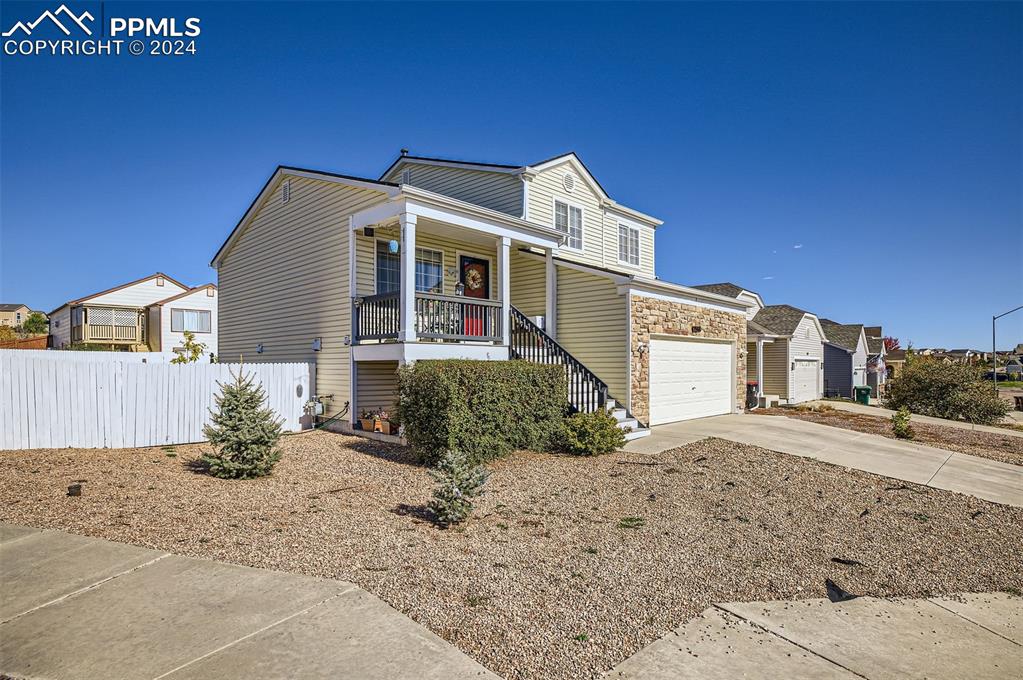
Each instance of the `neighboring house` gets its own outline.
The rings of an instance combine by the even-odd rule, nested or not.
[[[220,298],[219,353],[228,356],[244,355],[247,361],[316,361],[317,395],[325,399],[328,416],[340,412],[350,402],[349,421],[362,410],[393,407],[397,393],[396,371],[400,364],[431,358],[520,359],[567,364],[570,375],[570,401],[578,410],[591,410],[612,399],[622,422],[645,425],[733,412],[743,408],[745,385],[746,302],[656,279],[654,233],[662,221],[614,201],[573,152],[530,165],[499,165],[410,156],[405,151],[377,180],[279,166],[215,256]]]
[[[104,291],[67,302],[50,313],[50,346],[59,349],[79,343],[97,344],[124,351],[168,351],[178,349],[183,338],[182,332],[173,329],[210,328],[206,335],[215,353],[216,303],[215,286],[210,296],[210,286],[190,288],[160,272]],[[192,311],[196,314],[175,314],[174,310]]]
[[[217,287],[213,284],[207,284],[190,289],[154,303],[147,307],[147,326],[148,345],[152,351],[167,351],[184,352],[185,331],[193,332],[195,341],[205,345],[204,355],[217,356]]]
[[[885,356],[886,372],[886,381],[890,381],[899,377],[904,369],[906,361],[906,350],[899,349],[887,351]]]
[[[1021,375],[1023,375],[1023,363],[1017,358],[1011,358],[1005,365],[1004,370],[1007,376],[1008,376],[1012,379],[1018,380]]]
[[[15,327],[20,326],[28,317],[32,312],[30,308],[22,304],[0,304],[0,325]]]
[[[859,324],[842,324],[826,319],[819,319],[826,336],[824,344],[824,396],[853,398],[854,388],[867,385],[868,347],[863,325]]]
[[[731,283],[695,285],[698,289],[743,301],[747,303],[747,370],[748,382],[756,382],[759,401],[765,403],[795,404],[820,398],[823,394],[824,378],[823,374],[825,333],[816,315],[788,305],[765,305],[758,294]]]
[[[875,327],[865,327],[864,331],[867,339],[868,351],[867,378],[867,385],[871,387],[871,395],[876,398],[884,395],[887,378],[887,371],[885,362],[886,350],[884,344],[882,326]]]

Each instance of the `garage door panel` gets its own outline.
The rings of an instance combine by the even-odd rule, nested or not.
[[[650,423],[656,424],[729,413],[732,408],[732,394],[734,387],[732,372],[732,344],[683,340],[655,339],[650,341]]]
[[[794,364],[793,373],[792,377],[793,381],[793,402],[798,403],[816,399],[818,395],[817,388],[819,376],[819,362],[795,359]]]

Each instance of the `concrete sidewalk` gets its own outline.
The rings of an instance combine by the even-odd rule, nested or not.
[[[624,450],[640,453],[657,453],[709,437],[714,437],[762,447],[774,451],[811,458],[896,479],[967,494],[995,502],[1023,507],[1023,467],[883,437],[780,416],[744,415],[720,416],[686,421],[654,427],[650,436],[629,442]]]
[[[445,641],[353,584],[195,559],[59,532],[0,524],[0,673],[19,678],[183,679],[188,678],[248,679],[255,678],[397,678],[460,679],[497,677]]]
[[[977,431],[1007,436],[1023,438],[1023,431],[1015,430],[1003,427],[981,425],[915,414],[911,414],[911,422],[943,426],[958,429]],[[831,406],[837,410],[884,418],[889,418],[897,412],[893,410],[879,407],[867,406],[854,402],[836,401],[824,401],[808,402],[812,404]],[[1009,420],[1015,422],[1017,412],[1010,412]]]
[[[608,673],[606,677],[660,680],[708,680],[806,678],[841,680],[903,678],[998,680],[1023,677],[1023,598],[1001,593],[990,593],[924,600],[861,598],[842,603],[832,603],[827,600],[723,604],[715,606],[637,653]]]

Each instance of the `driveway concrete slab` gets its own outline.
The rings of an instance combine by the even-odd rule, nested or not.
[[[855,680],[854,674],[771,633],[718,609],[711,608],[634,655],[607,674],[607,678],[663,680],[731,680],[761,678],[811,678],[819,680]]]
[[[247,680],[251,678],[349,678],[363,680],[432,680],[495,679],[499,678],[434,634],[393,609],[384,602],[360,589],[355,589],[167,675],[167,680],[176,680],[217,678],[221,680]]]
[[[899,600],[893,601],[870,598],[861,598],[836,605],[826,600],[761,603],[731,603],[719,606],[727,611],[762,627],[866,678],[927,678],[931,680],[958,680],[962,678],[977,680],[1001,680],[1012,677],[1023,677],[1023,655],[1020,646],[928,601]]]
[[[193,559],[171,556],[2,624],[0,631],[0,670],[16,676],[76,678],[153,678],[315,605],[355,586],[348,584]]]
[[[821,461],[905,481],[972,495],[995,502],[1023,507],[1023,467],[883,437],[780,416],[726,415],[653,427],[649,437],[631,442],[625,447],[627,451],[653,453],[683,445],[704,437],[715,437]]]
[[[4,524],[0,524],[0,544],[19,539],[43,531],[40,529]]]
[[[973,495],[1004,504],[1023,505],[1023,467],[954,452],[947,461],[927,484],[931,486]]]
[[[957,614],[987,629],[1023,646],[1023,597],[1006,593],[986,593],[974,594],[960,594],[953,597],[941,597],[931,598],[932,602]],[[1023,655],[1023,648],[1019,651]]]
[[[0,543],[0,564],[3,570],[3,588],[0,594],[0,623],[81,589],[88,587],[157,559],[166,554],[142,548],[58,532],[36,531],[22,532],[19,539]],[[6,532],[12,536],[18,532]]]

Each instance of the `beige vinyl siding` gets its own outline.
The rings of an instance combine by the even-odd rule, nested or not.
[[[581,252],[564,247],[559,249],[559,257],[583,263],[629,273],[654,274],[654,229],[602,208],[600,198],[574,169],[570,163],[566,162],[541,171],[531,182],[528,191],[529,212],[527,217],[530,221],[550,227],[554,226],[554,202],[556,198],[581,207],[583,211],[583,248]],[[638,228],[640,233],[640,264],[638,268],[618,261],[618,225],[619,221]],[[566,192],[562,180],[567,171],[576,176],[572,193]]]
[[[805,315],[796,328],[789,343],[789,366],[794,359],[807,358],[819,359],[818,370],[818,392],[823,385],[823,374],[822,376],[824,353],[822,338],[813,319]],[[791,382],[792,376],[790,371],[789,378]],[[790,391],[794,387],[790,384]]]
[[[625,404],[628,397],[628,306],[626,296],[618,293],[615,284],[608,278],[559,266],[557,272],[558,311],[557,316],[557,340],[568,351],[608,384],[612,396]]]
[[[334,394],[327,412],[337,411],[350,397],[350,352],[343,339],[350,333],[350,304],[348,274],[348,215],[383,200],[383,193],[308,178],[292,177],[290,202],[282,204],[280,182],[219,264],[218,347],[221,361],[236,361],[243,356],[246,362],[316,362],[317,394]],[[322,337],[322,352],[312,351],[312,341]],[[263,354],[256,354],[257,344],[263,344]]]
[[[528,317],[543,316],[546,312],[546,263],[528,255],[516,251],[511,254],[510,270],[511,304]]]
[[[481,244],[460,242],[451,238],[429,233],[428,226],[425,222],[419,222],[416,231],[416,247],[443,252],[443,265],[444,271],[443,294],[454,295],[458,277],[458,255],[465,255],[490,259],[490,299],[498,300],[497,243],[489,249]],[[357,291],[359,295],[376,295],[375,264],[375,242],[379,240],[386,241],[399,239],[398,228],[377,228],[373,237],[367,237],[360,234],[356,237],[357,271]]]
[[[406,163],[392,171],[384,180],[401,183],[403,170],[408,169],[411,173],[411,185],[518,217],[522,216],[522,180],[517,176],[505,173],[411,163]]]
[[[757,368],[757,347],[755,342],[747,343],[747,364],[746,378],[747,382],[753,381],[757,381],[758,377]]]
[[[764,382],[763,393],[767,395],[775,395],[783,399],[787,399],[790,392],[789,387],[789,372],[788,341],[784,339],[777,339],[773,342],[764,344],[763,354],[764,362],[763,372],[764,376]]]
[[[358,362],[356,371],[357,375],[357,406],[359,413],[354,415],[359,418],[364,411],[386,410],[393,418],[395,405],[397,400],[397,377],[398,363],[394,361],[382,361],[378,362]]]

